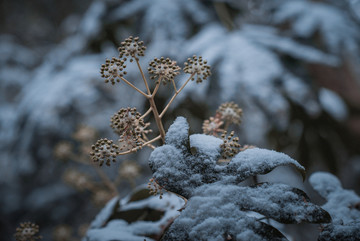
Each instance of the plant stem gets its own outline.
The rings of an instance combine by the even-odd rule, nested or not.
[[[135,58],[137,65],[141,74],[141,75],[146,87],[148,95],[149,95],[151,94],[147,81],[140,65],[139,62],[138,58]]]
[[[140,119],[142,119],[146,117],[152,110],[151,106],[146,112],[146,113],[141,116]]]
[[[122,80],[127,84],[133,88],[141,94],[145,96],[147,99],[149,96],[135,86],[127,80],[125,78],[121,77],[119,78]]]
[[[177,89],[174,79],[172,79],[172,82],[175,92],[177,92]]]
[[[159,114],[154,100],[154,96],[150,96],[152,97],[148,98],[150,105],[151,108],[154,115],[155,121],[159,130],[161,138],[164,144],[165,142],[165,131],[162,123],[161,118]]]
[[[156,94],[159,88],[160,84],[161,78],[157,81],[159,82],[157,83],[152,94],[152,96],[153,98]]]
[[[193,77],[195,74],[194,72],[186,81],[179,90],[175,92],[175,93],[172,97],[169,102],[161,113],[159,117],[160,117],[160,119],[163,117],[165,113],[176,97],[182,90]]]
[[[161,139],[161,135],[158,136],[149,141],[145,142],[142,146],[146,146],[160,139]],[[131,149],[127,151],[119,153],[118,155],[124,155],[129,154],[138,150],[137,148],[132,148],[134,149]]]

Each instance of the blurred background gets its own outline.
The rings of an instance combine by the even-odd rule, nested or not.
[[[94,191],[86,191],[72,182],[69,170],[75,170],[85,178],[96,178],[91,167],[81,164],[87,160],[87,148],[97,140],[95,136],[116,139],[109,126],[110,116],[122,107],[136,107],[142,113],[148,107],[145,99],[122,83],[112,86],[104,83],[98,71],[107,58],[118,55],[117,47],[128,35],[139,36],[147,47],[146,55],[141,61],[144,67],[155,57],[169,57],[181,64],[193,54],[202,55],[212,67],[211,79],[198,85],[193,82],[186,87],[168,113],[165,123],[166,129],[178,115],[183,115],[190,121],[192,133],[201,133],[202,122],[214,114],[219,105],[226,101],[233,101],[243,109],[243,122],[236,130],[242,144],[249,144],[286,153],[306,167],[308,176],[315,171],[329,171],[340,178],[345,188],[360,191],[360,0],[203,0],[73,0],[0,0],[0,240],[11,240],[16,227],[22,221],[32,221],[40,225],[45,240],[51,240],[54,232],[65,224],[73,229],[74,240],[79,240],[87,226],[109,198]],[[134,175],[119,181],[120,195],[126,195],[135,185],[146,183],[151,175],[147,162],[150,150],[145,150],[137,154],[120,158],[115,167],[102,168],[109,177],[116,175],[119,168],[131,161],[136,170]],[[173,92],[166,86],[158,92],[157,103],[161,110]],[[128,77],[132,82],[142,84],[135,66],[128,65]]]

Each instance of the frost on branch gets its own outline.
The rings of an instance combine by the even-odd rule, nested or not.
[[[304,222],[317,223],[325,223],[331,221],[330,215],[318,206],[311,203],[306,194],[302,191],[284,184],[264,183],[253,186],[239,186],[241,182],[256,175],[268,173],[278,166],[289,165],[293,166],[304,175],[304,168],[298,163],[287,155],[273,151],[258,148],[248,149],[239,153],[226,165],[218,165],[217,161],[222,156],[220,145],[224,142],[220,139],[212,136],[197,134],[189,136],[189,127],[185,118],[179,116],[166,134],[166,144],[155,149],[151,155],[149,161],[150,166],[153,172],[153,176],[157,183],[167,190],[183,196],[188,199],[187,205],[180,215],[174,222],[163,236],[163,240],[205,240],[223,240],[230,237],[234,240],[287,240],[278,230],[254,217],[249,215],[249,211],[254,212],[283,223],[300,223]]]
[[[323,172],[319,172],[312,174],[309,180],[314,189],[323,197],[328,201],[322,207],[329,212],[332,218],[332,223],[325,226],[320,234],[319,239],[320,241],[325,240],[360,240],[360,197],[356,195],[356,193],[352,191],[343,189],[339,180],[333,174]]]

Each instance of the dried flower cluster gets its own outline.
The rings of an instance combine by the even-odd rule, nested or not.
[[[161,57],[160,59],[156,58],[149,63],[148,71],[150,75],[150,79],[156,80],[155,79],[161,80],[161,82],[165,85],[169,82],[173,81],[175,76],[176,76],[181,72],[178,72],[182,69],[177,65],[176,66],[176,61],[171,60],[168,58]]]
[[[72,147],[71,143],[70,143],[66,141],[62,141],[55,146],[54,151],[54,156],[59,159],[61,160],[65,160],[69,158],[71,156],[72,152]]]
[[[54,241],[73,241],[72,234],[73,231],[71,227],[67,225],[60,225],[56,227],[53,232],[53,237]]]
[[[221,133],[228,128],[230,124],[234,124],[239,125],[241,122],[242,113],[242,109],[236,104],[233,102],[225,102],[219,106],[214,117],[210,117],[209,120],[205,120],[203,123],[202,130],[203,128],[203,133],[206,134],[216,136]]]
[[[18,241],[35,241],[41,239],[42,237],[38,235],[39,230],[39,226],[31,222],[25,222],[20,224],[18,228],[16,228],[15,239]]]
[[[223,139],[223,144],[220,145],[220,147],[222,151],[222,158],[225,159],[229,159],[231,158],[235,155],[240,152],[240,148],[242,146],[237,142],[239,142],[239,138],[238,137],[234,137],[234,131],[231,131],[231,132],[228,136],[226,131],[225,130],[221,136],[222,141]]]
[[[100,189],[95,189],[97,190],[92,193],[92,200],[97,206],[102,207],[110,200],[115,196],[114,193],[106,189],[102,189],[98,188]]]
[[[194,76],[191,80],[195,80],[195,76],[196,74],[196,81],[197,83],[201,83],[202,81],[207,79],[211,74],[210,70],[210,66],[208,65],[206,60],[203,60],[201,56],[197,57],[195,54],[192,58],[188,58],[188,60],[189,61],[185,62],[184,72],[186,73],[193,74]]]
[[[143,41],[139,41],[139,37],[133,37],[131,36],[127,38],[122,42],[121,41],[121,45],[118,49],[120,54],[119,57],[126,61],[126,57],[130,57],[130,62],[131,62],[139,56],[144,56],[144,52],[146,49],[146,47],[142,45],[144,44]]]
[[[202,128],[204,134],[210,135],[217,136],[221,133],[221,139],[223,140],[223,144],[219,145],[222,151],[222,159],[218,162],[226,162],[239,152],[248,149],[253,147],[247,145],[242,148],[239,142],[239,138],[235,136],[234,131],[231,131],[229,135],[226,135],[230,124],[235,124],[239,125],[241,122],[242,113],[242,109],[238,105],[233,102],[225,102],[219,106],[214,117],[210,117],[209,119],[204,121]]]
[[[218,114],[216,114],[215,117],[210,117],[209,120],[205,120],[202,125],[203,133],[209,135],[217,136],[217,134],[222,132],[225,130],[220,127],[222,127],[224,123],[221,119],[221,116]]]
[[[149,64],[148,71],[151,79],[155,81],[155,86],[152,90],[142,69],[139,61],[139,57],[144,56],[146,48],[143,42],[139,40],[139,37],[130,37],[121,42],[119,49],[119,59],[114,57],[101,66],[101,76],[106,79],[104,81],[113,83],[122,81],[142,95],[149,101],[150,108],[142,115],[133,108],[122,108],[112,116],[110,125],[119,136],[118,144],[116,144],[106,139],[98,141],[92,148],[91,157],[93,161],[99,162],[100,166],[105,163],[109,166],[111,161],[115,161],[116,156],[135,152],[146,146],[155,149],[152,143],[158,140],[165,142],[165,131],[162,122],[162,118],[176,97],[191,80],[196,80],[198,84],[210,76],[210,67],[205,59],[204,61],[201,56],[194,56],[185,63],[184,72],[191,75],[178,89],[174,80],[175,77],[180,74],[181,69],[174,60],[162,57],[153,59]],[[145,85],[146,89],[144,92],[140,87],[135,86],[132,82],[124,78],[126,65],[125,63],[129,57],[131,62],[135,61]],[[171,81],[175,92],[168,103],[160,113],[155,102],[155,96],[161,84],[165,85]],[[149,140],[147,136],[152,130],[146,129],[151,123],[144,123],[144,118],[150,113],[154,114],[153,115],[160,135]]]
[[[63,175],[63,180],[69,185],[80,191],[83,191],[90,188],[92,180],[91,181],[91,177],[84,173],[78,171],[74,169],[67,169]]]
[[[105,162],[107,166],[110,166],[110,163],[116,161],[116,157],[119,152],[119,147],[115,144],[114,144],[112,140],[107,140],[109,139],[105,138],[97,141],[95,145],[92,145],[92,152],[90,152],[91,159],[95,162],[99,162],[99,165],[102,166]]]
[[[97,133],[95,129],[91,127],[85,125],[81,125],[76,131],[73,135],[73,138],[77,141],[83,143],[88,143],[95,139],[97,135]]]
[[[217,111],[221,116],[221,119],[225,122],[227,122],[236,124],[240,124],[241,122],[242,113],[242,109],[236,104],[233,102],[228,102],[221,104]]]
[[[119,174],[122,178],[130,180],[134,180],[136,177],[140,175],[140,166],[134,162],[132,161],[124,161],[120,166],[119,170]]]
[[[106,58],[105,64],[102,64],[100,71],[102,77],[105,78],[105,83],[109,83],[110,82],[113,86],[116,82],[120,82],[120,78],[127,74],[127,72],[123,70],[126,68],[125,61],[123,60],[118,59],[114,57],[111,60],[107,59]]]
[[[145,141],[146,135],[153,131],[145,129],[151,124],[149,123],[145,123],[141,117],[140,113],[136,111],[136,108],[132,108],[128,107],[129,108],[123,108],[121,109],[111,117],[110,125],[113,129],[115,133],[117,133],[120,137],[119,141],[120,145],[120,150],[129,150],[135,148],[140,149]]]
[[[159,194],[160,195],[159,198],[162,199],[163,193],[164,188],[158,184],[154,178],[153,178],[149,179],[149,180],[147,188],[151,191],[149,191],[150,194],[155,196]]]

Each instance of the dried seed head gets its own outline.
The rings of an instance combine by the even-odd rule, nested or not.
[[[53,237],[54,241],[68,241],[72,240],[71,235],[72,237],[72,232],[73,232],[71,227],[67,225],[60,225],[56,227],[53,232]]]
[[[168,58],[161,57],[160,59],[156,58],[149,63],[148,71],[151,79],[160,79],[163,84],[166,85],[167,83],[172,81],[176,75],[178,75],[181,68],[180,67],[176,65],[176,61],[173,61]]]
[[[94,141],[97,135],[97,133],[95,129],[91,127],[83,125],[81,125],[73,135],[73,138],[78,141],[81,142],[85,143]]]
[[[119,170],[119,174],[122,178],[126,179],[130,179],[130,180],[134,179],[140,175],[140,166],[135,163],[136,162],[130,161],[124,161],[120,166]]]
[[[105,78],[105,83],[106,83],[110,82],[113,86],[116,82],[120,82],[120,77],[123,77],[126,73],[126,71],[124,71],[126,67],[125,62],[126,61],[118,59],[114,57],[111,60],[107,59],[106,58],[105,64],[102,64],[101,67],[100,72],[102,77]]]
[[[103,206],[110,200],[114,197],[114,194],[110,191],[102,189],[98,189],[93,193],[92,200],[97,206],[101,207]]]
[[[227,131],[224,131],[222,135],[221,136],[222,141],[223,139],[223,144],[220,145],[220,147],[222,151],[222,158],[225,159],[230,159],[235,155],[238,153],[239,153],[241,145],[237,142],[239,142],[239,138],[238,137],[234,137],[234,132],[232,131],[227,137]]]
[[[97,141],[95,145],[92,145],[92,150],[90,153],[91,158],[94,162],[98,162],[101,167],[105,162],[107,166],[110,166],[111,161],[114,162],[116,161],[116,157],[119,153],[119,147],[115,144],[114,144],[112,140],[109,140],[105,138]]]
[[[120,143],[120,150],[128,150],[136,148],[140,149],[144,143],[143,138],[149,133],[153,131],[145,129],[151,124],[149,123],[145,123],[141,117],[140,113],[136,111],[136,108],[132,108],[128,107],[129,108],[123,108],[121,109],[111,117],[111,121],[110,125],[113,129],[115,133],[117,133],[120,137],[119,141]]]
[[[215,117],[210,117],[210,119],[209,120],[205,120],[203,123],[202,130],[203,128],[203,133],[209,135],[217,136],[218,134],[219,133],[225,131],[220,127],[222,126],[224,122],[219,118],[219,115],[215,115]]]
[[[86,174],[73,169],[69,169],[64,172],[63,177],[64,182],[65,182],[69,185],[80,191],[83,191],[90,188],[91,186],[91,181],[92,183],[91,177]]]
[[[221,104],[217,111],[221,116],[221,119],[226,122],[237,124],[240,124],[243,111],[242,110],[238,105],[233,102],[228,102]]]
[[[68,142],[64,141],[57,144],[54,149],[54,156],[59,159],[62,160],[64,160],[69,159],[72,154],[72,150],[73,146]]]
[[[194,80],[196,75],[196,82],[199,83],[201,83],[203,79],[204,80],[211,75],[210,68],[209,64],[208,66],[206,60],[203,60],[201,56],[197,57],[195,54],[192,58],[188,58],[188,61],[186,62],[185,63],[184,71],[185,73],[194,74],[194,77],[191,79]]]
[[[149,179],[149,180],[147,188],[149,189],[149,194],[152,195],[157,196],[155,195],[160,194],[160,197],[158,198],[162,199],[163,193],[163,189],[164,191],[163,187],[162,187],[158,184],[154,178],[153,178]]]
[[[119,54],[120,59],[124,59],[122,60],[126,61],[128,56],[129,58],[130,56],[130,62],[134,61],[132,60],[135,59],[139,59],[136,57],[140,56],[144,56],[144,51],[145,53],[146,47],[142,45],[144,44],[143,41],[139,41],[139,37],[135,37],[130,36],[122,42],[121,41],[121,46],[118,48]]]
[[[16,228],[15,239],[18,241],[34,241],[42,238],[41,236],[37,235],[39,231],[39,226],[31,222],[25,222],[20,224],[18,228]]]
[[[130,129],[136,128],[139,125],[144,125],[144,121],[140,118],[141,114],[137,111],[135,107],[133,108],[127,107],[129,108],[122,108],[111,117],[110,124],[111,128],[113,128],[114,132],[119,135],[123,135],[122,134]]]

